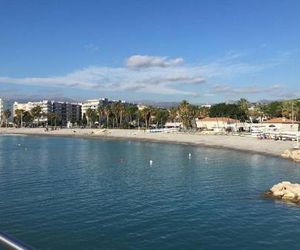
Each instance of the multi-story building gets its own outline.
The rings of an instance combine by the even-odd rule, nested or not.
[[[97,110],[99,107],[104,106],[108,104],[109,104],[109,102],[107,98],[99,98],[101,99],[96,99],[88,100],[82,103],[82,118],[88,109]]]
[[[65,125],[66,123],[66,103],[64,102],[58,102],[52,101],[52,113],[56,114],[59,121],[59,125]]]
[[[33,102],[21,103],[15,102],[13,106],[13,116],[17,115],[16,114],[16,110],[18,110],[31,111],[33,107],[40,106],[42,110],[42,112],[41,110],[42,116],[39,120],[41,122],[48,122],[48,115],[49,113],[53,113],[57,115],[57,124],[60,125],[65,126],[70,123],[74,124],[74,122],[78,124],[81,120],[81,104],[52,101],[45,100],[43,101],[37,102]]]
[[[79,123],[81,120],[82,115],[81,114],[82,110],[81,109],[81,104],[75,103],[66,103],[66,123],[69,124]]]
[[[79,124],[81,120],[81,104],[76,103],[60,102],[52,101],[52,112],[57,115],[57,116],[59,119],[59,124],[63,126],[69,126],[72,124],[74,125],[75,123]]]
[[[41,108],[41,112],[42,116],[39,119],[40,122],[47,122],[47,114],[51,112],[52,112],[52,102],[47,100],[43,100],[43,101],[32,102],[22,103],[14,102],[13,107],[13,117],[17,116],[16,115],[16,110],[30,111],[35,107],[40,106]]]

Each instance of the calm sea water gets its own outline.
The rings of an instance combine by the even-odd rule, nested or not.
[[[234,249],[298,249],[300,242],[300,207],[280,202],[262,199],[260,195],[272,185],[284,179],[300,183],[300,165],[277,158],[225,150],[190,146],[143,142],[64,138],[0,136],[0,229],[39,249]],[[188,153],[192,153],[192,158],[188,159]],[[153,160],[153,165],[149,166],[149,160]]]

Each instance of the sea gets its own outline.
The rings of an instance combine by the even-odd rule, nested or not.
[[[300,207],[293,204],[264,198],[262,194],[276,183],[283,181],[300,182],[300,164],[280,158],[251,153],[205,147],[141,141],[32,136],[0,136],[0,231],[7,233],[36,249],[70,249],[74,250],[85,249],[247,249],[298,249],[300,244]]]

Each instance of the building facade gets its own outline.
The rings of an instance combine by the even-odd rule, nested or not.
[[[237,131],[244,128],[244,125],[238,120],[226,117],[207,117],[205,118],[196,120],[197,128],[207,130],[218,132],[226,131],[230,130],[231,131]]]
[[[49,117],[50,114],[55,114],[55,124],[65,126],[70,123],[79,125],[81,118],[81,104],[75,103],[59,102],[55,101],[43,100],[44,101],[22,103],[14,102],[13,107],[13,117],[17,116],[16,115],[16,110],[21,110],[30,112],[34,107],[40,106],[42,110],[41,111],[42,115],[39,119],[39,122],[46,123],[50,122]],[[37,122],[37,119],[34,121]]]
[[[94,99],[88,100],[82,103],[82,108],[81,113],[82,111],[82,118],[86,113],[86,112],[88,109],[97,110],[99,107],[108,105],[109,103],[108,99],[106,98],[101,98],[99,99]]]
[[[65,110],[66,118],[65,116],[66,124],[68,127],[72,124],[73,126],[76,122],[78,125],[81,121],[82,116],[81,111],[82,113],[82,108],[81,104],[75,103],[66,103],[65,106]]]
[[[261,124],[265,126],[265,128],[264,126],[265,131],[269,131],[286,132],[298,132],[299,128],[299,122],[297,121],[293,121],[293,120],[282,117],[278,117],[280,118],[273,118],[269,120],[262,122]]]
[[[81,104],[75,103],[62,102],[58,102],[52,101],[52,111],[55,115],[56,114],[60,121],[60,125],[70,127],[76,124],[79,125],[79,124],[81,120]]]
[[[33,102],[22,103],[14,102],[13,107],[13,117],[17,116],[16,115],[16,110],[21,110],[30,112],[33,108],[38,106],[41,107],[41,111],[42,115],[39,119],[40,122],[47,122],[47,114],[51,112],[52,112],[52,105],[51,101],[45,100],[41,101]]]

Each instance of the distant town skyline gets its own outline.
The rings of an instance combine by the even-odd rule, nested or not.
[[[135,0],[127,1],[60,1],[56,0],[50,1],[18,1],[2,0],[0,6],[0,97],[13,98],[31,98],[50,99],[54,97],[81,100],[104,97],[129,101],[138,101],[149,100],[159,102],[176,102],[185,99],[193,103],[213,103],[244,98],[254,101],[265,99],[271,100],[300,97],[299,78],[300,52],[299,48],[300,38],[299,24],[300,2],[296,0],[281,1],[277,0],[254,1],[223,0],[205,1],[188,0],[184,1],[139,1]]]

